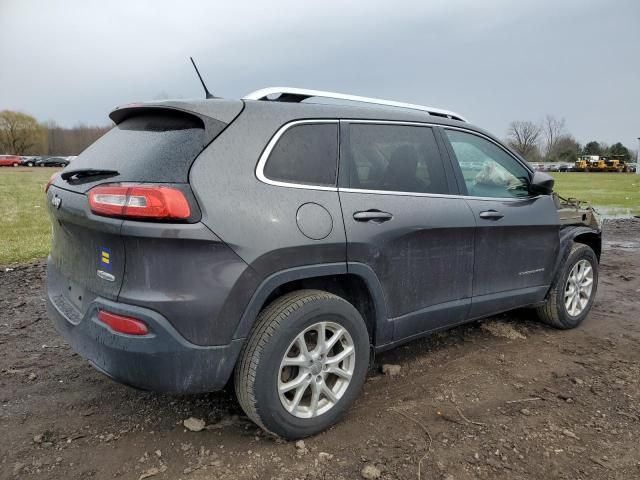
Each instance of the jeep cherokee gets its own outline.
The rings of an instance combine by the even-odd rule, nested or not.
[[[232,380],[240,404],[249,417],[267,431],[290,439],[316,434],[336,422],[358,396],[373,354],[436,331],[519,307],[534,307],[541,319],[556,328],[574,328],[586,317],[595,298],[602,232],[590,209],[562,201],[552,193],[553,178],[533,169],[504,143],[452,112],[398,102],[291,88],[273,88],[257,91],[240,100],[164,101],[126,105],[111,112],[114,128],[86,150],[47,186],[48,207],[53,226],[52,248],[48,261],[48,312],[61,335],[97,369],[120,382],[142,389],[171,392],[206,392],[219,390]]]

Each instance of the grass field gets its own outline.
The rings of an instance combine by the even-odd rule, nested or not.
[[[23,261],[46,256],[49,248],[51,227],[45,206],[45,196],[44,191],[46,184],[52,173],[58,170],[53,168],[18,168],[4,167],[0,169],[0,265]]]
[[[0,266],[46,256],[49,248],[51,230],[45,206],[44,188],[50,176],[57,169],[47,168],[13,168],[5,167],[0,169]],[[608,215],[640,215],[640,175],[608,173],[552,173],[556,180],[555,190],[564,197],[574,197],[590,201],[602,213]]]
[[[554,189],[560,195],[564,197],[572,197],[591,202],[599,213],[609,216],[618,216],[640,215],[640,175],[630,173],[624,174],[620,173],[574,172],[565,172],[563,173],[550,173],[557,180]]]

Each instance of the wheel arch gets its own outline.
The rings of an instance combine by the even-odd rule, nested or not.
[[[388,327],[386,305],[379,280],[371,268],[366,265],[358,263],[332,263],[297,267],[277,272],[266,278],[257,288],[245,309],[234,335],[234,339],[244,338],[248,337],[260,311],[275,299],[289,292],[302,289],[317,289],[327,291],[343,298],[351,303],[361,314],[365,322],[372,346],[390,342],[392,333]]]
[[[587,245],[593,249],[599,262],[602,248],[602,233],[600,229],[596,229],[584,226],[576,226],[575,225],[565,227],[560,230],[560,243],[558,255],[554,266],[553,281],[548,291],[555,285],[558,273],[566,261],[569,255],[574,242],[581,243]]]
[[[602,249],[602,241],[601,232],[589,229],[589,231],[579,232],[571,238],[575,242],[584,244],[590,247],[594,251],[599,263]]]

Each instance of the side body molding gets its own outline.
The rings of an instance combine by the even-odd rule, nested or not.
[[[375,318],[369,320],[374,329],[374,341],[376,345],[387,343],[392,339],[392,325],[388,320],[385,300],[379,280],[371,268],[366,265],[358,263],[341,263],[335,263],[311,265],[296,267],[274,273],[266,278],[258,287],[251,298],[241,318],[233,337],[235,339],[247,338],[262,307],[270,294],[279,287],[292,281],[331,276],[338,276],[348,274],[356,275],[362,279],[369,290],[375,308]]]

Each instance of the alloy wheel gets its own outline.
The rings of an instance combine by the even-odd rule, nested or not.
[[[565,307],[569,315],[574,317],[580,315],[586,307],[590,299],[593,288],[593,281],[594,279],[593,268],[587,260],[582,259],[573,266],[567,280],[564,297]]]
[[[281,362],[278,378],[278,391],[280,400],[283,406],[289,413],[298,418],[313,418],[325,413],[336,405],[349,387],[354,371],[356,355],[355,347],[352,337],[345,328],[335,322],[318,322],[305,329],[290,344]]]

